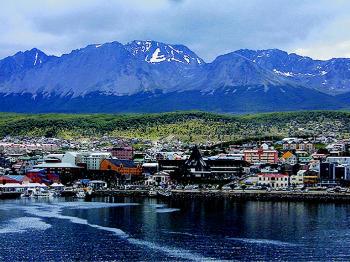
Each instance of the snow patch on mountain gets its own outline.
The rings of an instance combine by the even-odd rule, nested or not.
[[[291,72],[283,72],[276,70],[278,69],[273,69],[273,72],[278,75],[289,77],[292,77],[294,74]]]
[[[152,55],[151,59],[148,62],[147,59],[146,60],[147,62],[156,63],[161,62],[166,60],[165,56],[164,55],[160,55],[160,51],[161,52],[159,48],[157,48]]]

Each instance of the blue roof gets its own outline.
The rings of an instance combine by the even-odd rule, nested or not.
[[[7,175],[7,177],[18,181],[22,181],[23,180],[25,176],[23,175]]]
[[[123,165],[124,167],[133,168],[137,167],[137,165],[133,162],[135,161],[123,159],[106,159],[114,165],[117,166]]]

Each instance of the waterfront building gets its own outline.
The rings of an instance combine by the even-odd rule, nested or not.
[[[292,175],[290,177],[290,184],[293,188],[293,186],[297,186],[304,185],[304,176],[307,170],[300,170],[296,173],[298,174]]]
[[[270,174],[258,174],[258,185],[271,187],[272,188],[285,188],[289,186],[289,179],[288,175],[284,174],[276,173],[272,173]]]
[[[99,180],[92,180],[90,181],[89,181],[87,185],[91,188],[95,190],[104,189],[108,188],[107,187],[107,183],[105,181]]]
[[[109,158],[111,159],[105,159],[101,161],[100,170],[107,171],[111,170],[116,172],[122,175],[131,177],[132,176],[137,176],[141,177],[142,173],[142,167],[141,165],[137,165],[131,160]]]
[[[194,147],[190,156],[187,160],[158,160],[159,167],[159,171],[164,171],[172,175],[178,179],[186,178],[200,180],[230,180],[241,176],[249,173],[249,165],[246,161],[231,159],[233,158],[225,158],[217,157],[203,158],[200,152],[197,147]]]
[[[158,172],[151,176],[145,181],[145,185],[149,185],[149,186],[153,185],[158,186],[166,184],[170,182],[170,176],[167,172],[161,171],[162,172]]]
[[[158,171],[158,163],[143,163],[142,166],[143,174],[145,177],[150,176],[154,174]]]
[[[43,163],[37,165],[33,167],[35,171],[36,170],[39,169],[43,169],[45,174],[48,176],[52,177],[52,179],[55,179],[55,177],[59,178],[62,182],[71,182],[71,180],[74,180],[80,177],[82,172],[82,168],[76,165],[68,163]],[[32,170],[27,173],[27,177],[29,173],[30,173],[34,170]]]
[[[346,157],[342,156],[343,157],[335,156],[328,156],[325,161],[320,163],[320,168],[319,173],[320,179],[320,183],[326,185],[334,185],[344,183],[350,183],[350,157]]]

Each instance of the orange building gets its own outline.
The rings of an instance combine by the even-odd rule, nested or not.
[[[107,170],[112,170],[117,172],[123,175],[127,175],[140,176],[142,175],[142,166],[138,165],[135,164],[134,161],[130,160],[118,159],[104,159],[103,161],[102,159],[100,166],[100,170],[109,171]]]

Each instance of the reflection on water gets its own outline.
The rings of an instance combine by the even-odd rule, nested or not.
[[[150,198],[117,198],[109,197],[87,202],[68,200],[9,200],[0,202],[0,260],[50,260],[60,261],[75,260],[102,261],[121,260],[147,260],[151,261],[180,260],[234,259],[245,260],[348,260],[350,256],[350,219],[349,215],[350,205],[338,204],[316,204],[297,202],[237,202],[229,199],[179,200],[170,200],[166,202]]]

